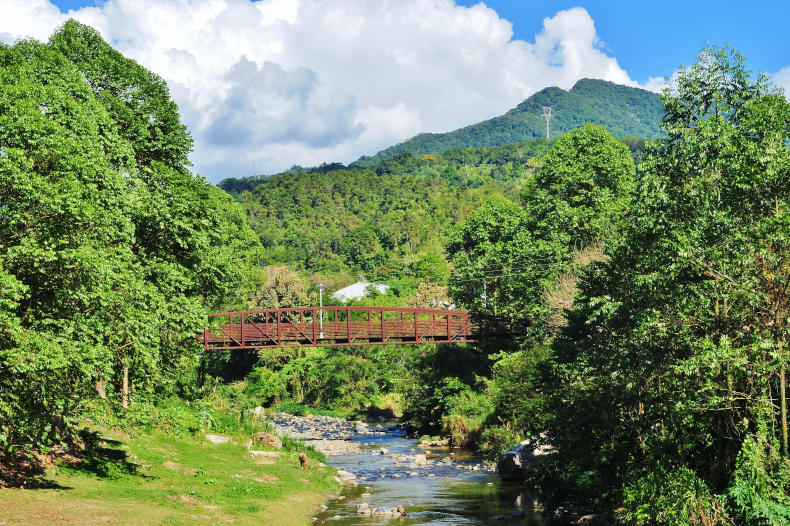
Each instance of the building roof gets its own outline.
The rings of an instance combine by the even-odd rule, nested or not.
[[[373,288],[382,294],[386,294],[386,293],[390,286],[385,284],[375,284],[364,281],[361,281],[335,291],[332,295],[337,301],[347,301],[360,299],[367,296],[369,287]]]

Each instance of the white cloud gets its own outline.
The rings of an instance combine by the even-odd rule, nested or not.
[[[784,92],[786,98],[790,98],[790,66],[788,66],[771,75],[772,81],[779,87],[783,88]]]
[[[165,78],[197,143],[192,158],[196,170],[215,182],[226,176],[252,175],[252,165],[271,173],[297,164],[310,165],[336,161],[349,162],[421,132],[447,131],[503,113],[534,92],[553,84],[568,89],[579,79],[588,76],[636,86],[614,58],[605,53],[590,15],[582,8],[569,9],[544,20],[543,30],[530,42],[512,39],[512,25],[482,3],[466,9],[449,0],[263,0],[253,3],[248,0],[108,0],[99,7],[84,8],[69,15],[98,29],[117,49]],[[0,25],[0,38],[6,42],[27,35],[43,40],[68,18],[45,0],[5,0]]]
[[[667,81],[667,77],[653,77],[651,76],[643,87],[643,88],[656,93],[661,93],[666,86],[668,85]]]

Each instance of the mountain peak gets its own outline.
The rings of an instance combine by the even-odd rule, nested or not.
[[[375,156],[362,158],[354,164],[370,166],[383,160],[408,151],[418,157],[427,154],[440,154],[451,148],[490,146],[541,138],[545,138],[545,122],[542,116],[544,106],[552,106],[551,136],[556,137],[589,122],[605,126],[617,137],[632,135],[647,138],[661,136],[660,125],[663,115],[663,107],[657,94],[645,90],[598,79],[582,78],[568,91],[555,87],[547,87],[535,93],[503,115],[447,133],[421,133],[406,141],[378,152]]]

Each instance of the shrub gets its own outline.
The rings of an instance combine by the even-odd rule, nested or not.
[[[497,460],[500,455],[519,443],[523,437],[515,431],[505,426],[494,426],[486,428],[481,432],[478,446],[478,450],[487,460]]]

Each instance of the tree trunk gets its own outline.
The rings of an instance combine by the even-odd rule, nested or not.
[[[95,386],[96,391],[98,395],[101,399],[106,399],[106,380],[104,376],[100,375],[96,381]]]
[[[128,365],[123,365],[123,375],[121,391],[121,402],[124,409],[128,408],[129,382],[128,383],[129,375],[129,370]]]
[[[787,418],[786,382],[786,375],[785,366],[783,365],[780,371],[780,394],[779,392],[780,400],[781,423],[782,433],[782,448],[784,456],[788,456],[788,441]]]

